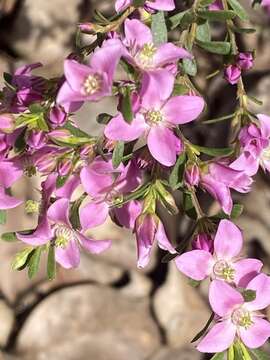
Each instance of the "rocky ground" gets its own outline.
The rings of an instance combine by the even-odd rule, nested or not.
[[[133,235],[109,222],[95,232],[96,238],[109,237],[115,241],[111,250],[99,257],[83,255],[79,269],[72,271],[59,270],[57,280],[48,282],[42,270],[34,281],[29,281],[25,272],[13,272],[10,268],[11,259],[21,246],[16,244],[0,243],[0,336],[1,360],[125,360],[198,360],[207,359],[196,352],[190,341],[204,325],[210,313],[207,303],[205,287],[195,289],[189,285],[187,279],[180,275],[173,264],[160,264],[161,254],[155,249],[150,267],[142,271],[136,269],[136,247]],[[26,62],[42,61],[44,65],[43,74],[51,76],[61,73],[63,58],[72,51],[76,22],[90,19],[94,6],[105,12],[110,12],[112,1],[66,0],[45,1],[41,0],[5,0],[0,3],[0,72],[9,71]],[[239,199],[245,206],[245,211],[239,222],[246,239],[246,250],[249,255],[264,259],[266,270],[270,267],[269,216],[270,202],[269,177],[261,174],[256,180],[252,194]],[[268,100],[270,84],[269,49],[270,28],[265,14],[256,12],[252,17],[261,35],[259,40],[252,35],[242,41],[243,51],[258,46],[257,66],[245,80],[252,94],[265,102],[259,112],[270,112]],[[206,83],[202,75],[199,82],[209,98],[209,116],[230,112],[231,102],[227,87],[221,76]],[[187,130],[195,141],[209,145],[226,143],[229,134],[225,123],[213,127],[210,133],[201,125]],[[114,112],[115,105],[110,98],[101,104],[85,106],[78,115],[83,128],[92,133],[99,131],[94,120],[98,112]],[[23,229],[34,226],[35,219],[23,215],[22,208],[9,212],[7,227],[0,230]],[[188,221],[181,216],[166,220],[171,239],[181,236],[188,226]],[[15,190],[21,196],[28,197],[31,186],[23,180]],[[209,60],[201,59],[202,73],[207,73],[216,63],[209,64]],[[31,179],[36,184],[39,179]],[[249,1],[243,0],[244,5]]]

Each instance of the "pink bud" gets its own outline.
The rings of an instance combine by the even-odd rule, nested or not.
[[[78,26],[81,32],[88,34],[95,34],[94,26],[93,23],[87,22],[89,23],[82,23],[78,24]]]
[[[63,141],[64,140],[68,140],[70,136],[70,132],[66,129],[57,129],[59,130],[54,130],[49,133],[50,138],[61,141],[61,140]]]
[[[241,76],[241,69],[236,65],[230,65],[226,67],[224,73],[224,77],[231,85],[237,84],[238,81]]]
[[[205,233],[200,233],[193,239],[192,244],[192,249],[195,250],[203,250],[213,253],[214,249],[213,243],[214,244],[213,240],[211,236]]]
[[[12,114],[4,113],[5,114],[0,114],[0,131],[5,133],[9,133],[12,132],[15,126],[15,120],[13,115]]]
[[[159,219],[155,214],[146,213],[139,216],[136,220],[135,227],[135,231],[136,235],[145,246],[151,246],[153,243],[158,229]]]
[[[63,159],[58,166],[58,172],[60,176],[65,176],[69,174],[71,170],[72,166],[72,161],[69,159]]]
[[[48,155],[43,155],[43,156],[36,160],[35,164],[39,172],[47,174],[52,172],[55,170],[57,162],[56,158],[53,157],[52,154],[46,154]]]
[[[44,132],[42,131],[36,130],[32,130],[28,137],[27,142],[27,143],[31,148],[35,149],[39,149],[43,147],[46,143],[46,136]]]
[[[237,65],[243,70],[248,70],[252,68],[253,66],[254,61],[252,53],[248,52],[244,53],[240,53],[238,54]]]
[[[50,112],[49,119],[50,122],[53,127],[63,126],[67,120],[67,115],[63,108],[61,106],[57,105],[53,107]]]
[[[185,170],[185,180],[189,185],[194,186],[198,186],[200,179],[200,171],[197,165],[195,164],[191,164],[187,166]]]

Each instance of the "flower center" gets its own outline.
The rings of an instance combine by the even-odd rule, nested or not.
[[[224,260],[220,260],[215,263],[213,270],[215,276],[229,282],[232,282],[234,279],[235,270]]]
[[[55,242],[55,246],[65,248],[70,240],[74,239],[74,234],[73,230],[68,227],[64,225],[58,225],[55,234],[56,237]]]
[[[243,327],[246,329],[248,329],[253,323],[252,319],[251,318],[251,313],[247,310],[242,307],[241,307],[237,309],[232,313],[232,321],[235,325]]]
[[[100,75],[98,74],[92,74],[94,75],[89,75],[85,80],[83,84],[83,90],[86,95],[92,95],[101,89],[102,79]]]
[[[25,210],[27,214],[31,214],[38,213],[40,208],[40,203],[38,201],[32,200],[27,200],[25,204]]]
[[[153,59],[155,54],[157,50],[153,43],[148,43],[143,46],[143,47],[139,52],[136,57],[139,62],[143,67],[148,68],[152,66],[153,64]]]
[[[150,125],[156,125],[164,120],[164,117],[162,113],[158,110],[150,110],[146,112],[145,117],[146,122]]]
[[[262,151],[262,152],[261,156],[262,160],[266,161],[270,161],[270,146],[266,148]]]

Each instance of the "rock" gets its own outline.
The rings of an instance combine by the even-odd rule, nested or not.
[[[110,351],[110,359],[124,359],[122,354],[126,354],[125,349],[131,346],[138,359],[144,359],[150,356],[159,346],[159,332],[150,314],[148,301],[135,299],[120,294],[116,290],[100,286],[90,285],[81,285],[75,287],[65,288],[50,295],[33,310],[23,326],[19,335],[16,349],[20,354],[39,353],[50,354],[52,348],[73,349],[74,356],[66,359],[108,359],[108,351]],[[77,350],[81,351],[86,357],[77,358],[74,344],[81,342],[88,347],[90,343],[96,343],[96,351],[102,355],[90,357],[86,349],[82,350],[79,344]],[[109,343],[107,348],[105,341],[102,347],[103,338]],[[47,359],[44,354],[43,358],[37,357],[36,359]],[[61,359],[54,356],[55,360]]]
[[[13,310],[2,300],[0,300],[0,347],[5,347],[7,344],[10,335],[13,328],[15,318],[14,315]]]
[[[81,0],[59,0],[55,1],[31,0],[25,0],[22,4],[14,21],[9,31],[5,32],[6,41],[9,42],[13,50],[28,61],[33,62],[40,61],[46,63],[53,63],[59,59],[63,59],[69,53],[72,48],[73,37],[76,31],[76,25],[80,18],[80,8]]]
[[[198,289],[194,289],[188,284],[188,280],[178,271],[174,263],[170,263],[168,278],[165,283],[157,292],[154,297],[154,310],[158,320],[165,331],[168,343],[172,347],[178,347],[183,346],[190,342],[193,337],[202,329],[210,316],[210,313],[208,308],[200,296]]]
[[[149,278],[147,278],[144,274],[139,272],[139,271],[134,270],[129,273],[130,277],[129,283],[120,290],[123,294],[137,298],[149,296],[152,289],[152,284]]]
[[[196,347],[188,346],[190,347],[186,347],[175,349],[165,348],[161,350],[154,356],[149,360],[200,360],[202,357],[200,353],[194,348]]]

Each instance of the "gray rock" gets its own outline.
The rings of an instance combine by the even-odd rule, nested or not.
[[[188,280],[178,271],[174,263],[170,264],[168,277],[165,283],[157,292],[154,298],[154,308],[157,318],[164,329],[166,333],[168,344],[172,347],[180,347],[185,345],[190,342],[195,335],[203,328],[210,315],[209,309],[200,296],[198,289],[193,288],[188,284]]]
[[[83,351],[78,344],[77,351],[82,351],[82,359],[106,359],[106,354],[111,351],[110,359],[124,359],[125,349],[130,346],[138,354],[137,359],[143,359],[149,357],[159,346],[159,332],[150,314],[148,301],[135,299],[122,295],[117,291],[106,287],[90,285],[82,285],[64,289],[56,292],[48,297],[35,308],[25,323],[19,335],[16,350],[23,355],[35,353],[42,354],[49,353],[54,346],[59,349],[62,347],[71,349],[76,347],[75,342],[81,342],[87,345],[96,342],[96,351],[101,353],[100,357],[91,357],[87,352],[87,348]],[[109,344],[102,346],[102,339],[107,339]],[[48,359],[44,356],[36,359]],[[70,359],[77,359],[74,354]]]
[[[190,347],[186,347],[175,349],[165,348],[161,350],[153,357],[149,360],[200,360],[202,357],[200,353],[193,347],[189,346]]]
[[[0,347],[5,347],[7,344],[10,335],[13,328],[15,318],[14,315],[13,310],[2,300],[0,300]]]

